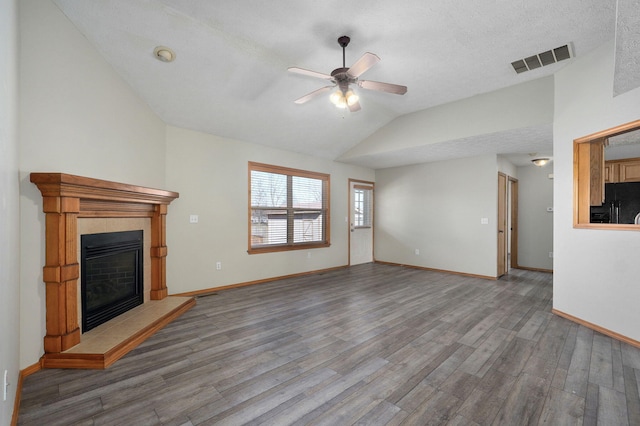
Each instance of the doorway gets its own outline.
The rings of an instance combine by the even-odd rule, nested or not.
[[[518,183],[517,179],[508,176],[502,173],[498,173],[498,185],[497,244],[497,276],[498,278],[508,273],[509,268],[518,268]]]
[[[498,255],[497,264],[497,276],[498,278],[506,274],[508,266],[507,257],[507,220],[508,216],[507,199],[507,176],[502,173],[498,173],[498,201],[497,224],[497,251]]]
[[[374,258],[373,253],[373,224],[374,219],[373,214],[374,208],[374,183],[372,182],[349,179],[349,213],[348,217],[349,223],[349,266],[373,262]]]

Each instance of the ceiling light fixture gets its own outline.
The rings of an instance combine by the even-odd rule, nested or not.
[[[159,60],[163,62],[171,62],[175,59],[176,55],[174,51],[171,49],[167,47],[163,46],[157,46],[154,50],[154,56]]]
[[[539,167],[542,167],[546,165],[550,160],[549,158],[538,158],[531,160],[533,164]]]
[[[330,95],[330,101],[337,107],[343,109],[348,106],[352,106],[358,102],[359,98],[352,90],[348,90],[344,93],[340,88]]]

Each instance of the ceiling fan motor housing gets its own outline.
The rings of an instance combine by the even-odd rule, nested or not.
[[[347,73],[350,68],[342,67],[343,68],[338,68],[332,71],[331,75],[338,86],[344,93],[348,90],[349,84],[354,84],[358,79],[350,77]]]

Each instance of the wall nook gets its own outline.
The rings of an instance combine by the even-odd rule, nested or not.
[[[640,229],[640,120],[632,122],[586,136],[574,140],[574,227],[579,228],[610,229],[623,229],[636,230]]]

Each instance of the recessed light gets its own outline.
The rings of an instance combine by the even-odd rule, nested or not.
[[[174,51],[171,49],[167,47],[163,46],[157,46],[154,50],[154,56],[159,60],[163,62],[171,62],[175,59],[176,55]]]

